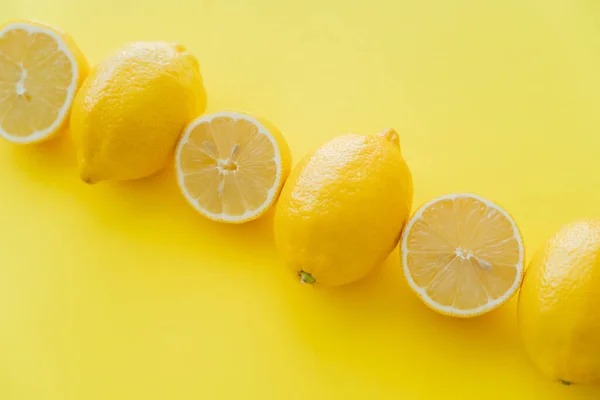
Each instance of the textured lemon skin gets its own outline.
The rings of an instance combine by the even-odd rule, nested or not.
[[[15,24],[23,24],[50,30],[61,38],[70,53],[75,61],[76,67],[76,91],[82,86],[90,70],[89,64],[86,58],[74,41],[70,35],[55,27],[39,21],[29,20],[12,20],[4,24],[0,25],[0,31],[8,26]],[[25,144],[40,143],[54,138],[63,133],[69,122],[70,114],[74,99],[66,106],[69,108],[55,129],[47,135],[34,140],[23,142],[19,142]]]
[[[276,246],[287,264],[295,273],[306,272],[319,284],[335,286],[351,283],[362,278],[383,261],[396,245],[411,209],[413,193],[411,173],[401,154],[398,144],[379,136],[365,136],[349,134],[330,140],[293,169],[283,189],[276,207],[274,226]]]
[[[81,179],[90,184],[104,180],[129,180],[142,178],[153,174],[165,167],[171,159],[174,148],[185,125],[206,109],[206,97],[197,60],[181,46],[164,42],[139,42],[127,45],[110,56],[93,69],[76,96],[71,117],[71,127],[74,141],[77,148]]]
[[[570,383],[590,383],[600,380],[600,220],[588,220],[569,224],[560,229],[534,257],[526,273],[519,297],[518,316],[522,337],[529,356],[538,368],[546,375],[554,379]]]

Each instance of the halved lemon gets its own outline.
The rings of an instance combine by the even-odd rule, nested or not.
[[[67,120],[75,93],[83,81],[89,69],[87,61],[69,36],[52,27],[38,22],[28,21],[9,22],[0,28],[0,136],[14,143],[31,143],[48,139],[61,130]]]
[[[284,138],[278,130],[267,122],[249,114],[238,112],[219,112],[197,118],[185,128],[176,152],[176,165],[180,189],[189,203],[200,213],[213,220],[232,223],[240,223],[256,219],[266,212],[275,202],[291,168],[291,152]]]
[[[403,269],[409,285],[429,307],[443,314],[460,317],[470,317],[480,315],[492,310],[507,302],[516,292],[523,278],[524,251],[523,242],[517,226],[508,213],[497,205],[479,196],[471,194],[453,194],[437,198],[422,206],[409,221],[402,235],[401,248]]]

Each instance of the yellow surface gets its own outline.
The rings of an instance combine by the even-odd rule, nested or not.
[[[178,193],[172,172],[134,183],[87,186],[78,180],[73,150],[65,139],[32,148],[0,143],[0,398],[4,400],[186,399],[538,399],[599,399],[600,387],[562,386],[544,379],[528,361],[518,336],[514,301],[507,307],[475,320],[450,319],[428,310],[402,280],[396,253],[375,276],[353,286],[335,290],[322,290],[299,285],[282,265],[273,245],[270,216],[244,226],[221,225],[199,217]],[[206,82],[210,111],[234,107],[266,116],[286,134],[297,160],[329,137],[350,131],[369,134],[391,125],[401,133],[403,153],[414,173],[416,205],[447,192],[471,190],[496,201],[512,213],[522,229],[529,255],[560,225],[575,218],[600,215],[600,2],[593,0],[483,0],[369,1],[183,0],[157,1],[8,0],[0,2],[1,18],[38,18],[69,31],[93,63],[130,40],[179,40],[198,56]]]

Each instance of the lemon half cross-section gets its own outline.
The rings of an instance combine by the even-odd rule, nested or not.
[[[67,120],[76,91],[83,81],[88,71],[88,63],[69,36],[54,28],[38,22],[22,21],[14,21],[0,27],[0,136],[14,143],[26,144],[40,141],[50,138],[63,128]]]
[[[524,249],[520,233],[514,221],[506,211],[490,201],[474,194],[454,194],[440,197],[429,202],[420,208],[409,221],[402,236],[401,247],[403,269],[409,285],[429,307],[443,314],[460,317],[470,317],[480,315],[500,306],[511,298],[519,287],[523,277]]]
[[[245,113],[226,111],[200,117],[187,126],[179,143],[176,154],[176,164],[179,186],[188,202],[201,214],[213,220],[232,223],[240,223],[256,219],[265,213],[275,202],[291,168],[291,155],[290,150],[284,138],[276,128],[267,122]]]

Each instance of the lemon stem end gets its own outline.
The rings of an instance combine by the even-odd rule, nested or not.
[[[81,175],[81,180],[87,184],[92,185],[96,183],[98,182],[91,177],[92,176],[85,175]]]
[[[562,380],[560,380],[561,383],[566,386],[570,386],[572,383],[568,381]]]
[[[310,274],[304,271],[300,271],[299,274],[299,275],[301,279],[301,283],[306,284],[314,284],[316,281],[316,279]]]
[[[400,141],[399,134],[392,128],[386,128],[377,135],[392,143],[397,147],[399,148],[400,146]]]

